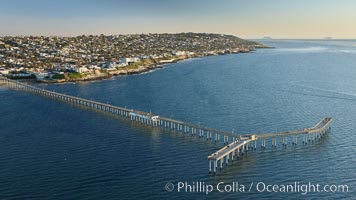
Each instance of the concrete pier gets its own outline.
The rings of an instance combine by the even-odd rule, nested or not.
[[[150,113],[116,106],[82,98],[76,97],[47,90],[13,80],[0,76],[0,85],[3,85],[12,89],[24,91],[58,100],[64,102],[78,105],[95,110],[120,116],[135,123],[138,123],[147,126],[164,128],[175,132],[177,131],[189,135],[213,141],[218,144],[222,143],[220,140],[223,136],[223,143],[224,147],[212,154],[208,156],[209,164],[209,172],[217,172],[218,162],[221,168],[223,167],[223,163],[228,164],[229,160],[233,161],[235,156],[238,158],[249,150],[257,150],[257,140],[261,141],[261,149],[266,149],[266,141],[269,139],[272,145],[272,149],[277,149],[277,138],[282,138],[281,143],[284,148],[286,148],[288,144],[288,138],[291,138],[292,145],[296,146],[298,142],[298,136],[301,136],[303,144],[315,142],[325,135],[330,128],[330,125],[333,119],[330,117],[322,118],[317,124],[312,127],[298,130],[274,133],[252,134],[241,135],[202,126],[160,116]]]

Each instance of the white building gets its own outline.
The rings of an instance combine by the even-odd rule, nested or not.
[[[168,60],[161,60],[158,62],[163,64],[166,63],[173,63],[174,61],[174,59],[170,59]]]
[[[2,68],[0,70],[0,74],[6,75],[9,74],[10,71],[6,69]]]
[[[173,50],[172,55],[180,56],[184,56],[188,54],[188,52],[184,51],[174,51]]]
[[[76,72],[81,73],[85,73],[89,71],[89,69],[88,68],[83,66],[83,67],[76,68]]]
[[[44,78],[49,77],[49,73],[35,73],[37,80],[46,79]]]
[[[103,69],[116,69],[117,65],[115,62],[105,62],[107,63],[102,63],[101,66]]]
[[[95,65],[92,64],[92,65],[87,66],[88,69],[92,69],[97,70],[101,69],[99,66]]]
[[[140,61],[140,58],[136,57],[133,57],[131,58],[120,58],[120,64],[125,63],[126,65],[130,65],[128,64],[138,62]]]

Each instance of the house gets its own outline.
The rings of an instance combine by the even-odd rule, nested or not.
[[[102,69],[98,66],[93,64],[92,65],[88,65],[87,67],[88,69],[97,70]]]
[[[84,73],[89,72],[89,69],[87,67],[83,66],[84,67],[80,67],[76,68],[76,72],[80,73]]]
[[[129,65],[126,63],[120,63],[120,61],[117,65],[117,67],[124,67]]]
[[[2,68],[0,68],[0,74],[4,75],[8,75],[10,71],[6,69]]]
[[[174,51],[173,50],[172,55],[179,56],[184,56],[188,54],[188,52],[184,51]]]
[[[116,67],[117,64],[114,62],[104,62],[106,63],[102,63],[101,66],[103,69],[116,69],[117,65]]]
[[[141,59],[137,57],[133,57],[131,58],[120,58],[119,64],[120,62],[120,64],[125,63],[127,65],[131,64],[132,63],[139,62],[140,60]]]

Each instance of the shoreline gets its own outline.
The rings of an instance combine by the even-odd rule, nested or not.
[[[165,68],[167,65],[177,63],[194,59],[215,56],[230,55],[228,54],[252,53],[256,52],[256,49],[272,48],[274,47],[267,47],[256,47],[253,49],[245,50],[238,52],[228,52],[209,55],[200,55],[185,57],[178,57],[173,59],[169,62],[161,63],[155,63],[147,65],[143,65],[136,68],[126,69],[120,69],[109,71],[105,73],[101,72],[100,74],[96,75],[91,74],[87,77],[76,79],[47,79],[43,80],[29,79],[19,79],[20,81],[33,83],[34,84],[51,84],[70,83],[91,82],[111,79],[111,78],[120,76],[135,75],[143,74],[158,69]]]
[[[140,66],[139,68],[131,69],[120,69],[112,71],[110,71],[102,75],[97,76],[93,77],[88,77],[80,79],[72,80],[62,80],[64,79],[56,80],[36,80],[30,81],[33,83],[37,83],[42,84],[40,83],[49,84],[68,83],[87,82],[91,82],[104,80],[108,80],[115,77],[133,75],[137,75],[146,73],[157,69],[161,69],[165,67],[166,65],[180,62],[196,58],[200,58],[198,57],[191,57],[189,58],[176,60],[172,62],[152,65]],[[26,81],[24,78],[22,81]]]

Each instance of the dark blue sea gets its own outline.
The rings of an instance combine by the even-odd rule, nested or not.
[[[0,86],[0,199],[279,199],[356,199],[356,40],[260,40],[276,49],[260,49],[253,53],[216,56],[186,60],[145,74],[117,77],[104,81],[47,85],[37,83],[39,87],[115,105],[154,113],[163,116],[241,134],[273,132],[298,129],[312,126],[323,117],[329,116],[334,118],[331,131],[319,141],[303,146],[300,140],[296,148],[289,145],[285,150],[279,142],[277,150],[272,150],[269,143],[265,151],[250,152],[215,176],[209,175],[207,156],[219,149],[222,145],[180,133],[140,126],[112,116],[71,105],[29,93],[10,90]],[[348,192],[315,191],[305,192],[258,191],[256,185],[286,185],[295,184],[348,185]],[[236,182],[247,187],[244,192],[222,192],[215,190],[210,193],[178,190],[178,182],[190,184],[197,182],[215,186],[219,183],[226,185]],[[165,187],[168,182],[176,186],[172,192],[167,192]]]

